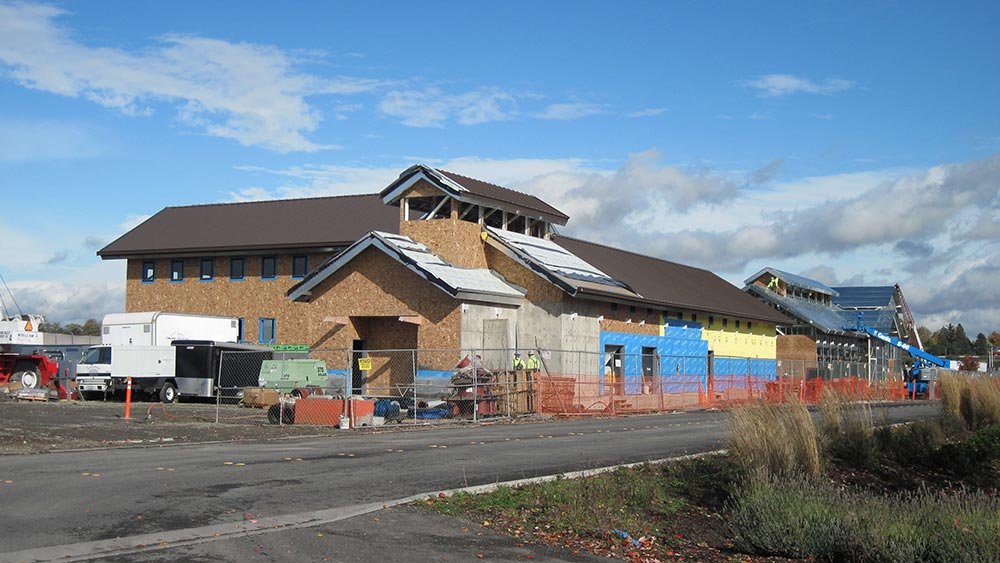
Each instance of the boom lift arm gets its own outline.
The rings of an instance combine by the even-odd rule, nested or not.
[[[871,327],[864,325],[862,312],[858,312],[856,326],[845,326],[844,329],[865,333],[872,337],[883,341],[910,354],[914,359],[914,364],[907,377],[907,389],[914,394],[926,394],[928,387],[928,383],[922,375],[923,368],[933,366],[950,369],[951,361],[940,358],[906,342]]]
[[[912,356],[929,364],[946,368],[950,366],[950,361],[937,357],[909,344],[875,329],[867,326],[862,326],[861,330],[873,337],[879,339],[905,351]]]

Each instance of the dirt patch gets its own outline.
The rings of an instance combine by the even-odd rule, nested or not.
[[[329,425],[270,423],[266,409],[226,405],[217,406],[213,403],[189,403],[167,404],[156,402],[133,402],[129,419],[124,419],[125,405],[119,401],[73,401],[21,402],[0,399],[0,454],[21,454],[107,447],[144,447],[169,444],[199,443],[221,441],[253,441],[289,438],[343,435],[344,431]],[[411,430],[471,423],[467,419],[456,418],[427,421],[407,419],[377,427],[356,428],[350,432],[378,432]],[[480,424],[513,424],[528,423],[540,419],[534,415],[515,419],[481,419]]]
[[[216,423],[216,406],[212,404],[184,404],[136,403],[132,405],[130,419],[124,419],[125,404],[113,402],[6,402],[0,403],[0,454],[37,453],[70,449],[88,449],[102,447],[144,446],[175,443],[192,443],[216,441],[261,440],[301,436],[332,435],[338,432],[335,427],[283,425],[269,424],[264,410],[225,405],[219,411],[221,423]]]

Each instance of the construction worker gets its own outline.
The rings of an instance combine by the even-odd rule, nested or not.
[[[521,355],[519,352],[515,352],[514,357],[512,361],[512,370],[524,370],[526,367],[525,361],[521,359]]]
[[[526,365],[526,369],[530,371],[534,371],[540,369],[540,364],[539,360],[533,351],[529,351],[527,360]]]
[[[775,275],[770,281],[767,286],[768,289],[772,290],[777,292],[779,288],[779,278]]]

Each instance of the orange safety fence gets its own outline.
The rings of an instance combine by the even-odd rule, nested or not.
[[[623,383],[605,380],[595,375],[543,374],[534,375],[535,400],[534,413],[561,416],[607,416],[711,408],[726,408],[754,402],[777,404],[796,399],[807,404],[818,404],[825,392],[833,392],[852,401],[899,401],[911,399],[901,378],[873,381],[858,377],[824,378],[782,377],[774,379],[749,375],[686,375],[643,378],[641,383],[633,381]]]

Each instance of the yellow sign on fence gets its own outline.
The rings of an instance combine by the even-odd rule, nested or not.
[[[370,371],[372,368],[372,361],[370,357],[361,357],[357,359],[358,365],[358,369],[364,371]]]

